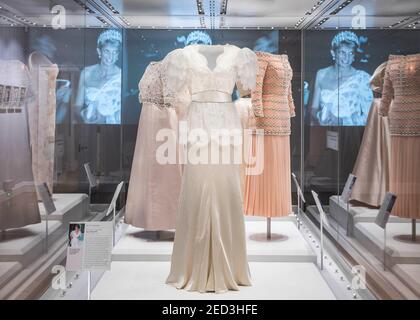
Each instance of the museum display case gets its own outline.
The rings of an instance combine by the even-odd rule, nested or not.
[[[198,291],[207,295],[224,292],[220,299],[258,299],[418,299],[420,295],[420,227],[420,173],[417,161],[420,150],[420,31],[420,6],[418,1],[305,0],[295,1],[184,0],[180,1],[40,0],[0,2],[0,299],[201,299]],[[217,156],[226,144],[233,157],[213,163],[213,135],[217,130]]]

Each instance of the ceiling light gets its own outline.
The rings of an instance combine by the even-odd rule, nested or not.
[[[228,0],[221,0],[221,5],[220,14],[222,15],[226,15],[227,11],[227,4]]]
[[[350,3],[354,1],[355,0],[348,0],[346,1],[340,5],[340,6],[330,13],[330,15],[335,15],[350,4]]]
[[[200,15],[204,15],[205,11],[204,13],[203,3],[203,0],[196,0],[198,14]]]
[[[322,5],[325,1],[326,0],[321,0],[317,2],[310,10],[305,13],[306,15],[310,15]]]
[[[115,14],[119,14],[119,11],[115,9],[115,7],[107,0],[101,0],[102,3],[107,6],[109,10],[110,10]]]

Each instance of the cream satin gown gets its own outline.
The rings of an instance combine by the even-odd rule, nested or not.
[[[240,285],[251,285],[249,269],[247,260],[240,174],[240,164],[235,162],[232,157],[228,162],[212,163],[210,155],[209,144],[190,140],[186,145],[188,151],[183,173],[176,224],[176,230],[170,272],[166,282],[180,289],[203,292],[210,291],[220,293],[229,290],[238,290]],[[215,46],[192,45],[182,49],[178,49],[172,52],[165,58],[168,62],[168,77],[174,88],[187,87],[191,95],[191,101],[186,112],[187,126],[189,134],[195,129],[203,133],[209,134],[217,129],[226,129],[231,133],[238,132],[242,135],[240,117],[231,100],[233,90],[237,81],[246,88],[253,88],[255,84],[257,62],[255,54],[247,48],[241,49],[233,45]],[[234,151],[236,147],[232,143],[219,146],[220,150]],[[210,163],[205,163],[205,157]],[[203,161],[197,161],[197,157]]]

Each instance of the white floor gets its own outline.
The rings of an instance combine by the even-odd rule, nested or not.
[[[114,249],[111,270],[106,272],[93,290],[92,299],[167,299],[171,300],[184,299],[308,299],[335,299],[334,294],[322,276],[316,264],[316,255],[291,219],[286,218],[281,220],[273,219],[271,223],[271,241],[266,238],[267,225],[265,220],[257,219],[246,219],[247,250],[253,285],[249,287],[241,287],[239,291],[231,291],[221,294],[191,292],[177,289],[164,283],[170,269],[170,260],[173,243],[170,238],[172,234],[168,231],[161,234],[162,240],[152,240],[156,233],[128,226],[125,234],[119,241]]]
[[[164,283],[170,268],[170,262],[141,262],[137,261],[125,262],[112,262],[111,271],[106,272],[92,292],[92,299],[128,299],[132,300],[143,299],[175,300],[182,299],[243,299],[256,300],[267,299],[271,300],[286,299],[290,300],[297,299],[311,300],[315,299],[328,300],[335,299],[335,296],[322,277],[315,264],[311,263],[271,262],[251,262],[250,267],[253,285],[249,287],[241,287],[239,291],[230,291],[222,294],[190,292],[183,290],[179,290]]]

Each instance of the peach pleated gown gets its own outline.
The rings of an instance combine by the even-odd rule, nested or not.
[[[404,56],[390,55],[386,69],[385,75],[384,86],[380,109],[380,113],[385,116],[388,115],[390,124],[391,146],[390,185],[390,191],[397,196],[396,202],[391,213],[399,217],[415,219],[420,218],[420,166],[419,162],[420,156],[420,54]]]
[[[289,215],[292,211],[291,188],[290,136],[291,129],[290,118],[296,115],[292,96],[291,81],[293,74],[287,55],[276,55],[257,51],[259,69],[257,77],[257,85],[252,94],[252,107],[254,111],[256,129],[264,130],[263,138],[257,133],[252,135],[252,147],[244,153],[249,156],[246,158],[247,168],[251,169],[256,161],[261,161],[263,168],[252,173],[248,170],[246,174],[244,201],[244,211],[246,215],[252,215],[268,217],[279,217]],[[258,156],[260,160],[254,159]]]

